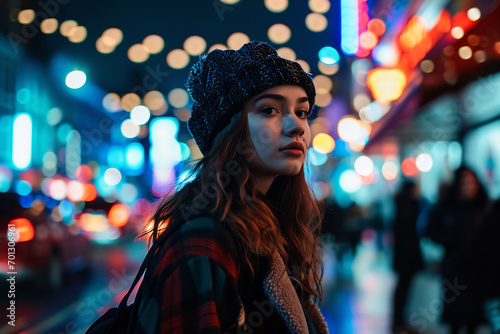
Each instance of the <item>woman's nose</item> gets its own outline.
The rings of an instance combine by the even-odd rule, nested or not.
[[[301,135],[303,134],[305,130],[305,126],[295,114],[290,114],[285,117],[284,118],[284,134],[288,136]]]

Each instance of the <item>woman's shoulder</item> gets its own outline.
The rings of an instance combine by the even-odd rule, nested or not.
[[[163,254],[172,259],[180,260],[200,256],[207,256],[212,260],[219,264],[228,263],[234,263],[236,266],[239,262],[239,255],[238,244],[233,234],[225,222],[220,220],[217,216],[207,213],[203,213],[189,217],[179,217],[180,219],[174,221],[175,226],[167,226],[167,231],[170,227],[175,229],[167,239],[163,247]]]

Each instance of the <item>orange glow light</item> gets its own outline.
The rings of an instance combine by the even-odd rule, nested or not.
[[[451,30],[451,18],[450,13],[446,10],[441,10],[437,19],[437,21],[435,27],[437,29],[441,32],[446,33]]]
[[[101,232],[107,230],[109,226],[105,216],[100,214],[85,213],[80,216],[80,220],[79,220],[81,228],[86,231],[89,232]]]
[[[373,49],[378,43],[378,38],[374,33],[369,31],[364,31],[359,37],[359,41],[362,48],[369,50]]]
[[[403,72],[397,69],[387,69],[378,68],[369,71],[367,75],[367,84],[375,99],[378,103],[386,104],[400,97],[406,85],[406,78]]]
[[[84,193],[82,197],[82,200],[86,202],[89,202],[94,200],[97,196],[97,190],[95,186],[91,184],[84,184]]]
[[[321,153],[326,154],[332,152],[335,147],[335,143],[333,138],[329,135],[325,133],[319,133],[314,137],[313,142],[313,146],[315,150]]]
[[[360,175],[362,183],[363,184],[365,185],[370,184],[374,182],[374,177],[373,173],[371,174],[366,176]]]
[[[79,181],[84,183],[89,182],[92,178],[92,170],[89,166],[85,165],[80,165],[76,170],[75,174],[77,178]]]
[[[12,220],[11,220],[9,224],[10,225],[15,224],[16,241],[17,243],[32,240],[34,236],[34,230],[33,226],[29,220],[25,218],[20,218]]]
[[[401,164],[401,170],[405,175],[410,177],[413,176],[417,175],[419,171],[416,165],[416,159],[412,157],[410,157],[404,159]]]
[[[369,20],[367,27],[368,31],[372,32],[373,33],[377,36],[379,37],[382,36],[386,29],[386,27],[385,22],[380,19],[376,18]]]
[[[124,226],[127,222],[129,218],[130,212],[130,210],[128,206],[124,204],[115,204],[110,210],[108,214],[108,219],[110,224],[116,227],[120,227]]]
[[[410,50],[420,43],[420,42],[424,37],[427,32],[423,19],[419,16],[413,16],[403,30],[399,38],[400,44],[403,50]]]
[[[362,47],[361,46],[355,54],[357,56],[362,58],[366,57],[370,54],[371,50],[365,49]]]

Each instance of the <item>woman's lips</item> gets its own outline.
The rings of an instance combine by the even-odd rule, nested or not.
[[[301,156],[305,153],[302,150],[293,148],[289,148],[291,149],[288,149],[280,151],[282,153],[287,154],[285,155],[298,156],[296,157]]]

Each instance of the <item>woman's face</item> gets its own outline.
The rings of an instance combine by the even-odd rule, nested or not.
[[[310,140],[310,130],[307,117],[310,113],[309,102],[305,91],[302,87],[293,85],[282,85],[270,88],[253,97],[245,103],[244,110],[248,118],[249,130],[251,141],[251,154],[247,154],[246,158],[250,168],[254,172],[262,174],[275,176],[279,175],[290,176],[297,175],[300,171],[304,162]],[[288,145],[292,143],[298,146],[293,149],[283,149]]]

